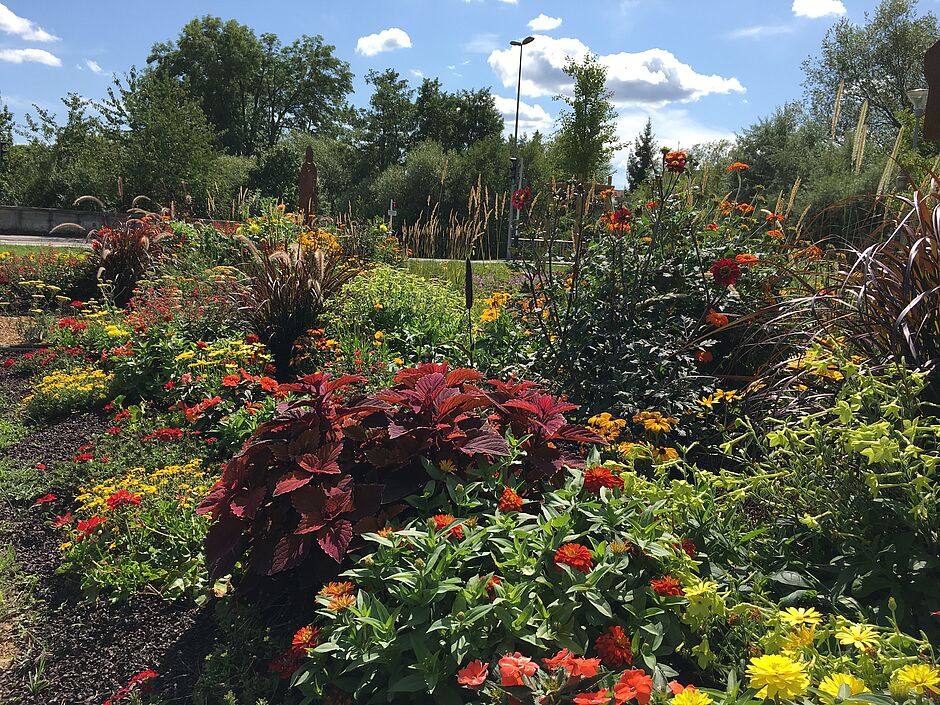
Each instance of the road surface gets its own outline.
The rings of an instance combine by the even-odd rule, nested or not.
[[[9,245],[43,246],[77,248],[89,246],[84,238],[56,237],[48,237],[28,235],[0,235],[0,246]]]

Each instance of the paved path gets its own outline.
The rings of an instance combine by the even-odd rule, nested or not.
[[[44,246],[78,248],[87,247],[87,241],[83,238],[57,237],[48,237],[29,235],[0,235],[0,247],[7,245]]]

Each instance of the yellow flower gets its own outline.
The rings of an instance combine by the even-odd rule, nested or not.
[[[874,628],[868,625],[859,625],[853,624],[836,632],[835,637],[843,646],[854,646],[860,649],[866,649],[874,647],[877,642],[878,637]]]
[[[779,612],[778,615],[781,621],[792,627],[807,626],[818,626],[822,621],[823,615],[814,608],[796,608],[790,607]]]
[[[499,310],[496,308],[487,308],[482,312],[480,321],[485,323],[490,322],[496,321],[499,317]]]
[[[757,697],[763,699],[792,698],[804,693],[809,685],[809,681],[804,664],[784,655],[766,655],[752,658],[747,668],[747,673],[750,679],[750,686],[758,690]]]
[[[643,426],[645,430],[655,433],[668,432],[678,424],[678,420],[673,417],[666,417],[657,411],[643,411],[633,416],[634,422]]]
[[[814,643],[816,634],[816,625],[802,626],[798,627],[787,637],[782,650],[785,652],[792,652],[810,646]]]
[[[938,669],[922,663],[918,663],[902,667],[894,675],[894,680],[901,686],[914,691],[918,694],[924,694],[927,689],[935,694],[940,694],[940,673]]]
[[[381,342],[385,335],[383,331],[376,331],[374,335],[374,340],[377,342]]]
[[[835,698],[839,698],[839,694],[843,685],[848,686],[850,695],[856,695],[867,691],[867,686],[862,680],[853,675],[844,673],[832,673],[820,682],[819,689]]]
[[[700,580],[684,588],[685,597],[691,601],[701,597],[705,597],[717,593],[718,589],[717,583],[713,581],[704,581]]]
[[[684,689],[673,697],[673,705],[710,705],[713,701],[708,695],[691,686]]]
[[[196,354],[192,351],[186,351],[181,353],[174,358],[176,362],[192,359]]]
[[[401,366],[404,364],[404,360],[400,357],[395,357],[394,359],[393,357],[393,362],[398,365]]]

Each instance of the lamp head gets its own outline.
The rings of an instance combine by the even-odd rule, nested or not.
[[[925,110],[929,92],[929,89],[921,88],[907,91],[907,96],[913,107],[915,112],[920,113]]]

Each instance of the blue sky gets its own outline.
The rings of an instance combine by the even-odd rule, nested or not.
[[[537,40],[525,48],[522,130],[550,130],[559,107],[551,96],[567,89],[560,69],[567,55],[593,51],[607,65],[619,116],[619,133],[630,140],[651,115],[659,140],[676,147],[729,136],[773,110],[775,106],[801,95],[801,60],[817,50],[828,27],[842,15],[858,22],[878,5],[877,0],[585,0],[362,0],[341,2],[317,0],[163,0],[153,3],[130,0],[0,0],[0,95],[20,119],[34,103],[55,110],[68,91],[92,98],[102,97],[113,75],[144,64],[152,43],[176,37],[182,25],[195,16],[210,14],[238,20],[261,32],[274,32],[287,42],[302,34],[322,34],[356,73],[355,103],[364,104],[369,98],[362,79],[368,70],[393,67],[417,85],[423,76],[439,77],[447,90],[491,86],[508,120],[514,108],[518,54],[508,49],[508,40],[532,34]],[[921,0],[921,10],[937,10],[938,0]]]

